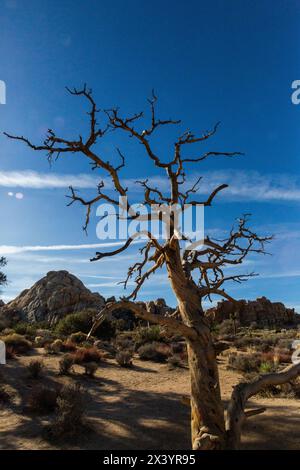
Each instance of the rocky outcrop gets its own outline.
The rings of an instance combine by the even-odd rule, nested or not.
[[[243,326],[248,326],[255,322],[260,327],[266,327],[282,326],[295,323],[296,321],[296,314],[294,309],[286,308],[283,303],[277,302],[272,302],[265,297],[262,297],[252,301],[241,300],[234,303],[229,301],[223,301],[218,303],[216,307],[211,308],[206,311],[206,316],[214,323],[220,323],[235,316],[237,321]]]
[[[29,289],[25,290],[15,299],[0,308],[0,315],[5,318],[12,317],[31,322],[38,321],[45,321],[50,324],[54,324],[65,315],[81,311],[85,309],[93,309],[97,311],[105,305],[105,299],[98,293],[93,293],[75,276],[66,271],[51,271],[43,278],[37,282]]]
[[[175,309],[172,308],[168,306],[163,298],[159,298],[154,301],[145,302],[147,303],[146,304],[151,313],[166,316],[168,316],[174,313]]]

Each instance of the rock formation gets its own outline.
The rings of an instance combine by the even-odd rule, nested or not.
[[[225,320],[235,316],[237,321],[243,326],[248,326],[255,322],[260,327],[267,327],[282,326],[295,323],[297,316],[294,309],[286,308],[283,303],[277,302],[272,302],[265,297],[261,297],[253,301],[240,300],[235,303],[228,301],[222,301],[218,303],[216,307],[211,308],[206,311],[207,317],[214,323],[220,323]]]
[[[65,315],[81,311],[85,309],[94,309],[96,312],[105,305],[105,299],[98,293],[93,293],[75,276],[66,271],[51,271],[43,278],[37,282],[29,289],[25,290],[15,299],[0,308],[0,315],[4,318],[12,317],[31,322],[38,321],[45,321],[50,324],[54,324]]]

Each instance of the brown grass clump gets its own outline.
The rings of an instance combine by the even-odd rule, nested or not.
[[[44,368],[44,364],[42,361],[36,360],[31,360],[27,367],[28,374],[31,379],[36,379],[40,378],[42,372]]]

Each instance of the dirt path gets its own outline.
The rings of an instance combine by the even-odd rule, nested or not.
[[[13,407],[0,409],[0,449],[44,449],[67,448],[96,449],[186,449],[190,448],[189,423],[189,409],[181,402],[181,395],[189,395],[189,375],[186,369],[169,370],[166,365],[135,360],[135,367],[131,369],[123,369],[116,365],[113,360],[108,360],[99,368],[96,379],[84,379],[80,366],[76,370],[75,380],[57,377],[58,357],[43,357],[47,370],[47,377],[42,380],[46,382],[73,380],[79,381],[87,387],[90,393],[87,405],[89,419],[92,424],[94,432],[82,437],[76,445],[51,445],[42,438],[42,426],[48,421],[44,418],[24,414],[24,398],[30,391],[32,383],[26,376],[24,366],[33,356],[12,361],[6,368],[10,386],[15,394]],[[300,449],[300,412],[299,401],[287,399],[255,399],[249,405],[264,405],[268,408],[264,414],[249,419],[244,434],[243,449]],[[223,397],[226,403],[230,395],[232,387],[239,379],[238,375],[226,369],[225,359],[220,360],[220,373]]]

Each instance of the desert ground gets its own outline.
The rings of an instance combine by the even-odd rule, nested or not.
[[[12,398],[11,405],[0,407],[0,449],[41,449],[155,449],[170,450],[190,448],[189,423],[189,408],[183,403],[182,396],[189,396],[189,371],[185,368],[170,369],[167,364],[160,364],[135,358],[133,368],[122,368],[112,359],[105,359],[98,369],[94,378],[87,378],[82,373],[82,367],[76,365],[73,374],[67,377],[58,375],[58,366],[59,356],[47,356],[41,347],[28,355],[17,357],[4,366],[6,379]],[[91,430],[79,436],[76,442],[54,444],[43,438],[43,428],[52,418],[29,413],[26,409],[26,398],[35,384],[33,379],[27,377],[26,366],[32,359],[40,359],[45,363],[46,371],[40,381],[49,386],[54,382],[79,382],[88,390],[87,407],[87,415]],[[299,400],[287,398],[263,398],[257,397],[248,403],[248,408],[262,406],[267,408],[266,412],[248,419],[243,431],[242,449],[300,449],[300,413]],[[227,354],[221,354],[218,359],[224,405],[229,398],[232,388],[242,377],[235,372],[227,369]]]

